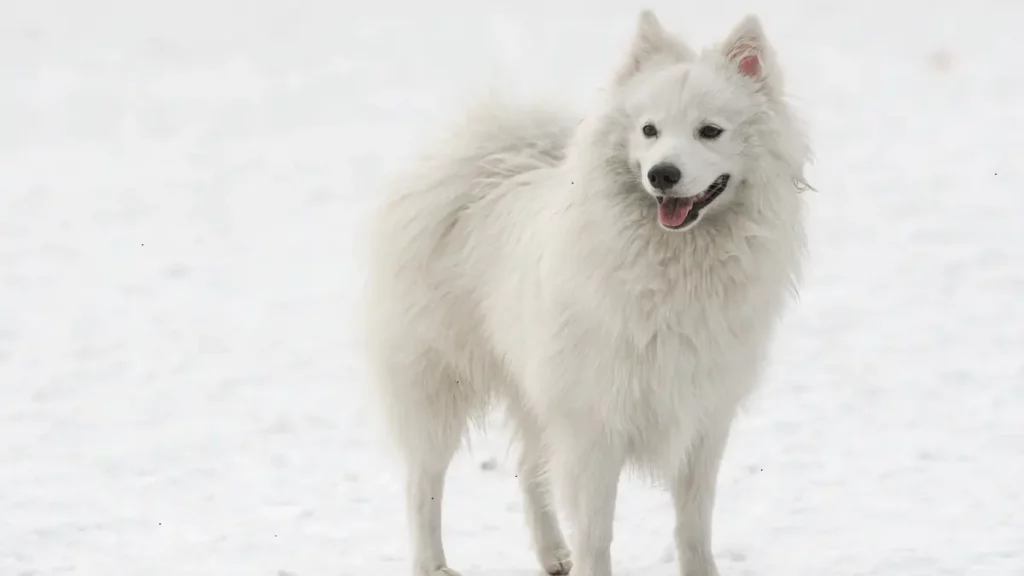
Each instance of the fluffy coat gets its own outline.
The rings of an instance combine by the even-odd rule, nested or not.
[[[744,18],[721,44],[698,55],[644,11],[634,41],[600,105],[583,117],[567,111],[490,101],[469,113],[461,125],[391,186],[372,219],[366,333],[373,384],[407,468],[407,501],[415,576],[452,575],[441,542],[441,505],[446,470],[470,422],[498,402],[506,408],[520,440],[519,477],[538,559],[549,575],[609,576],[615,497],[621,469],[632,464],[663,479],[672,493],[677,515],[676,536],[683,575],[716,576],[711,549],[711,520],[718,469],[736,409],[756,385],[778,319],[799,278],[804,242],[802,203],[797,190],[809,149],[785,101],[777,62],[756,17]],[[675,193],[691,199],[720,173],[731,174],[729,187],[683,231],[659,227],[658,193],[644,177],[651,165],[668,160],[682,166],[683,179]],[[695,139],[693,127],[710,117],[727,128],[715,142]],[[559,502],[572,529],[567,544],[551,505]],[[641,134],[643,122],[657,122],[661,131],[656,139]],[[549,479],[558,498],[549,499]]]

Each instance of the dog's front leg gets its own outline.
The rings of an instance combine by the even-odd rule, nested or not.
[[[601,432],[581,435],[578,428],[572,432],[556,436],[552,442],[552,452],[559,490],[571,528],[570,546],[573,560],[572,576],[611,576],[610,548],[613,537],[613,524],[619,479],[624,460],[624,450],[612,442]]]
[[[729,417],[702,431],[696,438],[686,462],[678,467],[675,479],[672,483],[672,493],[676,514],[675,538],[682,576],[719,576],[711,549],[713,512],[718,472],[728,438],[731,421]]]

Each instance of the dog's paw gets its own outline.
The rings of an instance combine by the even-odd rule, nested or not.
[[[544,568],[545,572],[550,576],[565,576],[569,575],[572,567],[572,561],[569,559],[564,559],[551,564],[545,565]]]
[[[572,567],[571,554],[565,547],[544,553],[541,559],[541,563],[545,573],[551,576],[564,576],[569,575]]]

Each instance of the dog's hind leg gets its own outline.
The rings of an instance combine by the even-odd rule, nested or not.
[[[517,430],[521,447],[517,476],[524,498],[524,511],[538,559],[547,574],[557,576],[569,574],[572,564],[569,552],[556,515],[552,507],[544,453],[542,431],[536,417],[525,408],[520,401],[514,399],[509,402],[508,412]]]
[[[384,404],[392,432],[404,457],[406,468],[406,502],[413,557],[413,576],[459,576],[448,567],[442,541],[442,503],[446,474],[450,463],[461,441],[470,412],[477,403],[471,388],[431,354],[424,354],[415,361],[401,364],[388,363],[380,383],[385,392]]]

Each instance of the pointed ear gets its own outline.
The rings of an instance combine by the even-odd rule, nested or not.
[[[741,74],[762,83],[768,75],[767,71],[770,49],[761,24],[759,18],[753,15],[748,15],[739,22],[732,30],[723,44],[723,52],[730,65]]]
[[[616,77],[616,81],[620,86],[653,64],[659,63],[682,62],[694,60],[696,56],[692,49],[664,29],[652,11],[644,10],[640,13],[637,23],[632,45],[624,63],[620,67]]]

